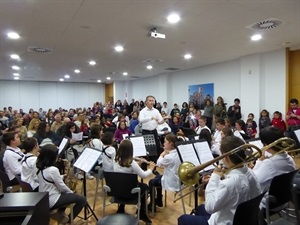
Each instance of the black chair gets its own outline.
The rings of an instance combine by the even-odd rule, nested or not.
[[[288,173],[282,174],[273,178],[267,195],[266,198],[265,206],[266,220],[268,224],[272,222],[271,221],[270,216],[277,213],[279,214],[284,209],[288,208],[289,202],[292,201],[293,185],[293,181],[294,177],[298,170],[294,170],[294,171]]]
[[[107,205],[106,202],[106,196],[111,196],[110,203],[138,205],[136,206],[138,207],[137,214],[137,221],[139,221],[140,210],[141,200],[141,190],[138,186],[138,183],[137,174],[133,174],[113,172],[104,172],[104,176],[106,183],[107,184],[103,186],[103,194],[104,192],[103,201],[103,216],[105,216],[105,209]]]
[[[11,185],[10,186],[10,181],[8,175],[4,172],[0,170],[0,180],[2,184],[2,191],[6,193],[11,192],[12,192],[12,188],[13,189]]]
[[[258,217],[260,209],[259,206],[262,199],[266,192],[263,193],[252,199],[239,204],[236,210],[233,221],[233,225],[259,225],[259,221]]]
[[[125,213],[123,214],[114,214],[106,216],[100,219],[96,224],[97,225],[137,225],[139,224],[139,220],[135,217],[132,215]]]

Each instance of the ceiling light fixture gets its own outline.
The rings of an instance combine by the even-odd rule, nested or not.
[[[101,80],[97,80],[98,83],[101,83]]]
[[[14,32],[11,32],[7,33],[7,36],[11,39],[19,39],[20,37],[18,33]]]
[[[174,24],[180,21],[180,19],[181,19],[179,15],[175,13],[170,14],[167,18],[168,22]]]
[[[151,65],[147,65],[146,69],[147,68],[149,70],[151,70],[153,67]]]
[[[59,81],[64,81],[64,79],[62,78],[60,78]]]
[[[64,77],[68,79],[69,77],[70,79],[70,77],[67,73]]]
[[[19,76],[19,73],[13,73],[13,76]]]
[[[263,37],[261,35],[257,34],[255,36],[254,34],[251,38],[252,41],[257,41],[261,39]]]
[[[124,50],[123,46],[119,45],[117,45],[117,47],[116,45],[114,49],[116,50],[114,51],[121,52]]]
[[[96,65],[96,62],[94,61],[90,61],[89,64],[92,65]]]
[[[15,80],[19,80],[19,77],[14,77]]]
[[[9,56],[13,59],[18,60],[20,59],[19,55],[15,54],[13,54]]]
[[[19,67],[15,65],[11,67],[13,68],[12,69],[16,70],[20,70],[20,67]]]
[[[192,55],[190,54],[185,54],[184,57],[184,59],[191,59],[192,57]]]
[[[129,74],[127,72],[123,72],[123,75],[126,76]]]
[[[108,77],[105,79],[110,80],[111,80],[111,77]]]
[[[80,73],[80,70],[79,69],[75,69],[74,72],[76,73]]]

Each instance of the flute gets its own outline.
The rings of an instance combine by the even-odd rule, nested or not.
[[[150,163],[150,162],[143,158],[135,157],[132,158],[136,161],[142,162],[140,163],[145,163],[149,165]]]

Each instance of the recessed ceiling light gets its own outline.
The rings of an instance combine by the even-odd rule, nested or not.
[[[9,56],[13,59],[17,59],[16,60],[20,59],[19,55],[15,54],[13,54]]]
[[[171,23],[176,23],[180,21],[180,16],[178,14],[174,13],[170,14],[167,18],[168,22]]]
[[[251,38],[252,41],[256,41],[261,39],[263,37],[261,35],[257,34],[255,36],[254,34]]]
[[[153,68],[152,65],[147,65],[146,69],[147,68],[149,70],[151,70]]]
[[[124,50],[123,46],[119,45],[115,46],[115,51],[120,52],[122,52]]]
[[[108,77],[105,79],[110,80],[111,80],[111,77]]]
[[[13,73],[13,76],[19,76],[19,73]]]
[[[66,74],[64,77],[68,79],[69,77],[70,79],[70,76]]]
[[[127,72],[123,72],[123,75],[126,76],[129,74]]]
[[[101,83],[101,80],[97,80],[98,83]]]
[[[11,32],[7,33],[7,36],[11,39],[19,39],[20,37],[18,33],[14,32]]]
[[[89,64],[92,65],[96,65],[96,62],[94,61],[90,61]]]
[[[19,80],[19,77],[14,77],[15,80]]]
[[[59,81],[64,81],[64,79],[62,78],[60,78]]]
[[[11,67],[13,68],[12,69],[16,70],[20,70],[20,67],[19,67],[15,65]]]
[[[74,72],[76,73],[80,73],[80,70],[79,69],[75,69]]]
[[[184,57],[186,59],[191,59],[192,57],[192,55],[190,54],[185,54]]]

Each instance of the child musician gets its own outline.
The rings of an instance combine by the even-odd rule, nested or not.
[[[36,166],[36,162],[39,149],[38,142],[35,137],[28,137],[30,138],[26,138],[23,142],[23,147],[26,153],[26,154],[21,162],[22,166],[21,175],[21,180],[25,182],[29,183],[33,190],[37,192],[38,190],[39,183],[38,182],[38,178],[36,173],[37,171]]]
[[[6,147],[3,158],[3,164],[5,171],[8,176],[10,181],[10,185],[15,185],[19,184],[19,183],[16,177],[20,177],[21,173],[21,160],[23,159],[24,155],[18,146],[19,146],[21,142],[20,140],[20,136],[18,132],[8,132],[3,135],[2,140]]]
[[[219,168],[214,169],[213,173],[210,178],[205,191],[205,205],[200,205],[196,210],[196,216],[190,215],[183,215],[178,218],[178,225],[225,225],[232,224],[235,211],[238,205],[243,202],[253,198],[260,194],[260,187],[255,176],[247,166],[238,166],[246,156],[244,151],[239,151],[234,154],[227,156],[222,159],[224,164],[229,171],[226,175],[223,170]],[[230,151],[244,144],[244,143],[240,138],[233,136],[226,137],[222,140],[220,148],[222,154]]]
[[[152,212],[151,206],[152,208],[152,201],[154,201],[156,206],[163,207],[162,198],[162,188],[166,190],[175,191],[180,190],[180,181],[178,175],[178,170],[180,163],[181,163],[177,152],[175,148],[175,142],[179,141],[176,135],[170,134],[165,137],[164,146],[164,151],[160,155],[157,161],[157,166],[164,168],[164,175],[158,175],[153,179],[149,180],[150,196],[150,203],[148,209]],[[152,188],[156,187],[163,187],[156,189],[157,194],[157,198],[154,200],[152,194]]]
[[[155,168],[155,164],[152,162],[150,162],[149,167],[149,169],[145,171],[141,169],[137,162],[133,160],[133,146],[130,140],[123,140],[120,144],[116,155],[113,167],[114,167],[114,172],[128,173],[132,173],[136,174],[142,178],[145,178],[152,174],[153,169]],[[141,189],[141,202],[140,219],[144,221],[146,223],[152,223],[152,222],[148,217],[146,213],[146,206],[145,202],[146,198],[145,193],[149,186],[143,183],[140,183],[138,184]],[[124,204],[120,204],[120,205],[117,212],[120,213],[124,213],[125,211],[125,206]]]
[[[56,209],[63,212],[65,210],[65,206],[74,203],[75,205],[73,208],[73,214],[74,218],[79,214],[82,209],[87,203],[87,201],[85,197],[74,193],[66,186],[63,180],[63,175],[61,176],[57,167],[54,166],[57,159],[58,153],[57,146],[50,144],[46,144],[48,145],[43,146],[37,160],[36,166],[38,171],[37,171],[39,183],[39,192],[49,192],[49,205],[51,210]],[[70,222],[70,217],[65,217],[61,223],[65,223]]]

